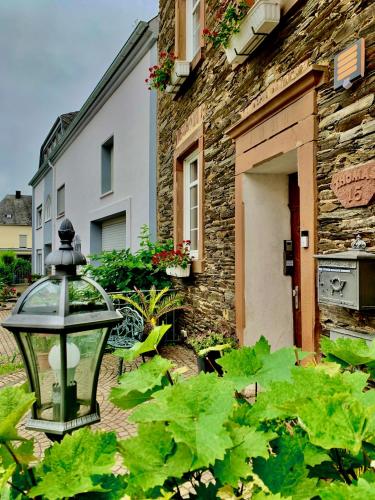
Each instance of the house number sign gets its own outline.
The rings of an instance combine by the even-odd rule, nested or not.
[[[369,163],[363,164],[344,170],[333,175],[331,184],[331,188],[341,203],[345,208],[349,208],[368,205],[374,196],[375,192],[375,161]]]

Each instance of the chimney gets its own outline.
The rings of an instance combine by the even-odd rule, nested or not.
[[[15,197],[16,199],[20,199],[21,197],[21,191],[17,190],[16,189],[16,193]]]

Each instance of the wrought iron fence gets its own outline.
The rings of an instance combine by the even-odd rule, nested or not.
[[[13,277],[12,284],[15,285],[27,283],[29,282],[30,276],[31,276],[30,271],[22,269],[18,269],[13,275]]]
[[[178,311],[173,311],[167,314],[165,317],[161,318],[161,323],[169,324],[173,325],[171,327],[165,336],[164,341],[167,343],[177,343],[181,341],[181,336],[180,331],[178,327],[178,316],[180,311],[176,310]],[[108,292],[111,297],[115,295],[119,294],[131,297],[136,297],[136,293],[133,291],[119,291],[115,292]],[[116,309],[124,306],[124,302],[118,301],[120,300],[113,299],[113,302]],[[143,293],[148,294],[151,290],[141,290]],[[173,293],[177,291],[170,288],[169,293]],[[127,302],[126,305],[132,307]],[[158,292],[162,290],[156,290]]]

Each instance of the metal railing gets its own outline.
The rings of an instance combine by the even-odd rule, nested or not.
[[[178,320],[178,316],[180,311],[176,310],[169,313],[161,319],[160,323],[170,324],[172,325],[168,332],[166,333],[165,338],[165,343],[177,343],[181,342],[181,336],[180,331],[177,324]],[[135,297],[137,296],[136,292],[132,291],[119,291],[115,292],[107,292],[111,296],[119,294],[131,297]],[[124,306],[125,304],[115,300],[113,302],[116,309]],[[151,290],[141,290],[144,294],[148,294]],[[169,293],[175,292],[178,290],[170,289]],[[126,303],[127,306],[132,306],[128,303]],[[156,290],[158,292],[162,290]]]

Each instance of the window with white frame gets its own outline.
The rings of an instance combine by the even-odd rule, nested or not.
[[[39,205],[36,210],[36,227],[37,229],[41,227],[42,225],[42,205]]]
[[[202,0],[187,0],[186,5],[186,52],[187,60],[192,61],[200,49],[200,41],[202,29],[201,22],[201,12],[200,14],[201,4],[200,6]]]
[[[58,217],[64,215],[65,211],[65,185],[62,185],[57,191],[57,215]]]
[[[48,221],[51,219],[51,198],[48,194],[45,204],[45,215],[44,219],[46,223]]]
[[[19,236],[19,248],[27,248],[27,235],[21,234]]]
[[[43,274],[42,269],[42,250],[40,249],[39,248],[36,252],[36,266],[35,268],[36,274],[41,275]]]
[[[198,258],[199,232],[199,153],[200,152],[196,151],[185,159],[183,168],[184,180],[184,195],[183,234],[184,240],[190,240],[190,254],[196,259]]]

